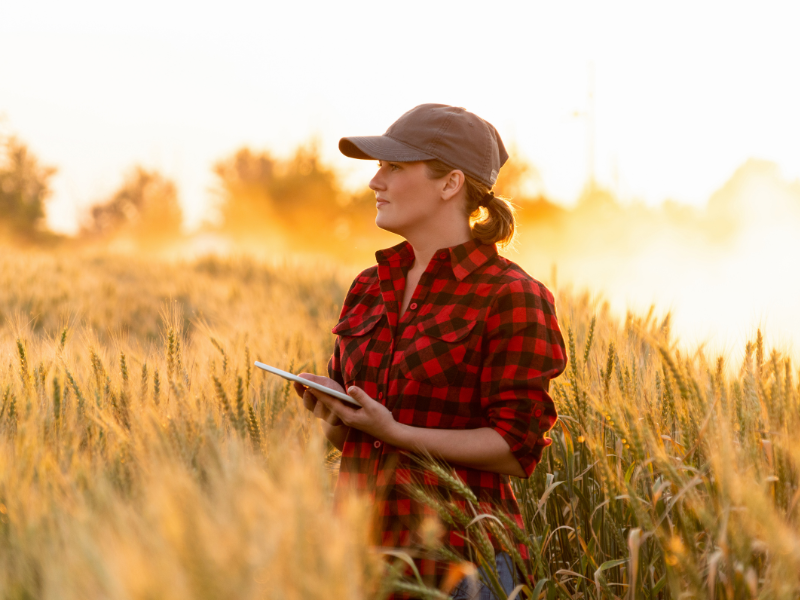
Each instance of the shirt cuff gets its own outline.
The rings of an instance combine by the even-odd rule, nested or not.
[[[556,418],[537,408],[526,430],[521,430],[519,420],[490,419],[490,427],[499,433],[509,446],[510,450],[526,474],[529,478],[542,457],[543,450],[553,442],[550,438],[544,437],[544,433],[550,430],[555,423]]]

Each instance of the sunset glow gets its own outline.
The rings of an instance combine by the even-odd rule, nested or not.
[[[531,240],[517,255],[543,280],[556,263],[560,280],[604,292],[619,312],[629,305],[674,309],[676,325],[687,341],[717,340],[723,347],[763,324],[779,343],[800,335],[800,320],[793,309],[800,291],[777,258],[800,255],[795,215],[800,197],[792,183],[800,176],[800,112],[798,10],[793,2],[677,2],[659,6],[630,2],[579,3],[475,2],[346,3],[229,3],[220,6],[150,1],[119,5],[87,0],[67,3],[47,2],[4,3],[0,15],[0,130],[23,138],[44,163],[58,167],[47,223],[56,231],[75,232],[88,206],[111,194],[133,163],[156,169],[175,181],[189,231],[212,218],[213,163],[243,146],[266,150],[280,158],[288,158],[299,145],[315,139],[323,160],[338,171],[349,190],[363,189],[375,165],[342,158],[335,144],[341,135],[380,134],[400,114],[416,104],[433,101],[464,106],[491,121],[535,174],[523,182],[524,194],[574,208],[592,170],[597,182],[634,216],[637,203],[656,208],[667,199],[703,214],[705,228],[714,219],[708,201],[751,157],[771,162],[775,170],[748,183],[744,224],[723,244],[699,244],[688,229],[672,225],[643,230],[637,251],[583,247],[579,237],[541,249]],[[789,203],[765,212],[758,198],[784,185]],[[735,292],[745,279],[754,287],[747,293]],[[741,332],[726,326],[735,319]]]
[[[686,598],[798,600],[800,591],[800,163],[800,0],[636,0],[434,0],[378,1],[0,0],[0,597],[69,600],[187,598],[382,600],[437,598],[680,600]],[[339,152],[339,139],[382,135],[392,124],[392,138],[359,140]]]

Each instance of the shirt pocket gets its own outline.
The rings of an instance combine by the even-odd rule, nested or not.
[[[342,318],[332,330],[339,338],[342,373],[346,388],[353,384],[361,372],[373,342],[374,331],[385,314],[381,306],[379,309],[355,315],[348,315]]]
[[[477,322],[473,320],[469,321],[458,317],[443,319],[439,315],[418,322],[416,335],[407,348],[404,357],[404,377],[438,387],[456,387],[475,384],[479,366],[474,363],[475,345],[471,335]]]

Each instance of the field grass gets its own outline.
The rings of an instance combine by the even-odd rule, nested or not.
[[[2,250],[0,256],[0,598],[380,598],[394,588],[416,589],[418,582],[386,576],[381,558],[366,545],[367,507],[356,498],[335,512],[330,504],[337,457],[283,381],[250,368],[257,358],[288,369],[323,372],[333,340],[330,331],[352,274],[327,264],[262,264],[249,259],[205,259],[181,263],[85,253],[63,256]],[[526,531],[516,530],[500,514],[483,518],[467,498],[467,512],[417,491],[443,518],[460,524],[475,550],[475,562],[492,563],[486,536],[523,539],[531,549],[531,561],[514,558],[529,579],[519,598],[797,598],[800,594],[800,443],[794,437],[800,423],[798,372],[784,356],[768,350],[759,336],[746,350],[744,364],[728,365],[725,358],[685,353],[670,335],[668,321],[633,314],[620,321],[592,296],[557,289],[559,319],[570,346],[568,371],[550,388],[561,417],[551,436],[554,441],[532,478],[513,482],[525,515]]]

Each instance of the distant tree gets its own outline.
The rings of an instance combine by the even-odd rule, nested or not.
[[[290,159],[279,164],[278,177],[273,179],[272,193],[275,201],[304,217],[307,209],[311,208],[329,214],[337,212],[337,204],[341,202],[341,192],[337,174],[331,169],[322,164],[317,145],[313,143],[298,147]]]
[[[90,210],[88,218],[82,229],[83,236],[107,238],[118,236],[128,236],[139,242],[154,243],[164,243],[173,239],[181,233],[182,213],[175,184],[156,171],[149,171],[140,166],[135,166],[125,177],[122,185],[107,201],[93,206]]]
[[[248,148],[242,148],[232,157],[219,161],[214,165],[213,170],[218,179],[214,192],[218,201],[217,206],[224,229],[238,231],[254,229],[263,226],[273,218],[273,202],[271,196],[271,189],[274,177],[276,163],[268,153],[255,153]]]
[[[42,231],[45,217],[45,204],[52,192],[49,179],[58,171],[53,167],[42,166],[26,145],[13,136],[4,139],[0,138],[0,229],[5,230],[15,237],[29,238]]]
[[[257,153],[243,147],[234,156],[215,163],[213,170],[218,179],[215,189],[223,229],[244,236],[263,234],[266,229],[279,229],[293,237],[312,235],[320,241],[329,233],[331,220],[341,213],[343,207],[349,199],[341,191],[336,173],[322,164],[316,144],[298,147],[292,157],[283,161],[274,160],[268,153]]]

